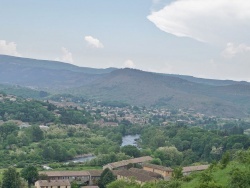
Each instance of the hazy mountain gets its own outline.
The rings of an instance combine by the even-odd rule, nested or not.
[[[33,87],[38,88],[50,88],[57,89],[73,87],[80,86],[91,82],[96,79],[101,77],[105,74],[111,72],[114,68],[103,69],[99,69],[79,67],[71,64],[53,61],[39,60],[24,58],[0,55],[0,83],[16,84],[20,85]]]
[[[98,69],[94,68],[82,67],[77,66],[67,63],[57,61],[45,60],[41,60],[26,58],[17,57],[5,55],[0,55],[0,66],[7,67],[11,65],[15,65],[23,67],[34,68],[39,68],[55,70],[63,70],[77,72],[91,74],[103,74],[113,72],[111,71],[116,70],[116,68]]]
[[[226,80],[222,80],[202,79],[188,76],[152,73],[133,69],[98,69],[78,67],[70,64],[52,61],[38,60],[0,55],[0,83],[7,83],[38,88],[38,90],[58,91],[87,97],[104,101],[122,101],[134,105],[159,106],[163,106],[175,108],[191,108],[199,112],[211,115],[219,115],[229,117],[243,117],[248,115],[250,111],[250,84],[246,82],[241,82]]]
[[[151,105],[172,107],[175,108],[191,108],[202,113],[210,115],[220,115],[229,117],[238,116],[247,116],[250,105],[250,88],[249,84],[245,84],[239,83],[234,85],[220,86],[214,86],[206,84],[201,84],[192,82],[170,75],[163,75],[131,69],[120,69],[112,72],[101,79],[96,80],[90,85],[86,85],[71,91],[77,94],[85,94],[85,96],[91,97],[100,100],[117,100],[132,104],[149,106]]]
[[[31,98],[40,99],[48,96],[49,94],[49,93],[44,91],[32,89],[30,88],[24,87],[17,85],[4,84],[0,84],[0,92],[2,92],[6,94],[14,95],[20,97],[27,98]]]
[[[192,82],[204,84],[216,86],[223,86],[235,84],[239,83],[237,81],[229,80],[220,80],[212,79],[198,78],[191,76],[184,75],[170,74],[165,74],[167,75],[176,77],[184,79]],[[244,83],[243,81],[242,83]]]

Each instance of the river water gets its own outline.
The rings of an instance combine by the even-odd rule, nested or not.
[[[136,146],[137,146],[136,140],[140,138],[140,135],[138,134],[134,135],[129,135],[125,136],[122,138],[122,142],[121,146],[131,145]]]
[[[134,135],[127,135],[122,138],[122,142],[121,146],[131,145],[136,146],[137,146],[136,141],[136,140],[140,138],[140,135],[138,134]],[[93,155],[91,156],[87,156],[76,158],[75,158],[72,160],[65,162],[67,163],[72,162],[77,163],[89,161],[92,159],[96,158],[97,157]]]
[[[93,155],[91,156],[87,156],[83,157],[75,158],[72,160],[67,161],[67,163],[72,162],[76,163],[85,162],[89,161],[97,157]]]

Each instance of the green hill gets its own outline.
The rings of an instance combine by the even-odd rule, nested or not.
[[[246,84],[239,84],[224,86],[214,86],[196,83],[172,76],[158,74],[131,69],[120,69],[112,72],[103,77],[92,82],[91,85],[86,85],[69,91],[67,91],[78,95],[82,95],[99,100],[109,101],[111,100],[120,101],[134,105],[157,106],[165,106],[169,108],[191,108],[198,112],[207,114],[208,115],[219,115],[227,117],[243,117],[248,115],[250,104],[250,86]]]
[[[243,188],[249,188],[250,186],[250,181],[249,177],[250,173],[250,165],[249,161],[250,157],[250,152],[248,149],[247,151],[243,151],[237,152],[232,156],[230,156],[235,158],[231,161],[230,161],[226,168],[221,168],[221,164],[217,164],[212,168],[200,173],[190,175],[191,182],[186,182],[184,181],[181,187],[182,188],[202,188],[203,183],[203,187],[210,188]],[[207,182],[208,183],[204,182],[204,176],[207,175]],[[208,186],[210,185],[208,184],[212,185],[214,186]]]

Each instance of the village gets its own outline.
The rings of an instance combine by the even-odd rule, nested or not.
[[[150,162],[153,158],[149,156],[142,157],[136,158],[116,162],[107,164],[103,166],[103,170],[97,170],[75,171],[39,171],[40,176],[44,177],[44,180],[39,180],[35,182],[35,188],[44,188],[49,187],[56,188],[60,187],[61,188],[70,188],[73,181],[74,181],[81,185],[85,184],[84,188],[98,188],[98,182],[104,170],[107,169],[111,170],[111,171],[118,181],[119,180],[130,181],[134,181],[139,184],[142,185],[148,182],[156,182],[160,180],[170,181],[173,175],[173,170],[172,168],[159,165],[151,164]],[[182,168],[182,173],[184,177],[190,174],[190,173],[202,171],[208,169],[210,165],[199,165],[195,166],[188,166]]]

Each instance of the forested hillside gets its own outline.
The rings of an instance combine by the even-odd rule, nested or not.
[[[161,74],[131,69],[116,69],[112,68],[104,69],[95,69],[80,67],[64,63],[51,61],[22,58],[0,55],[0,83],[13,85],[5,90],[8,93],[16,94],[19,96],[39,98],[45,94],[52,93],[54,94],[63,93],[71,94],[89,99],[104,101],[120,101],[131,105],[165,107],[175,109],[191,108],[198,112],[210,115],[225,117],[248,117],[250,109],[250,84],[246,82],[240,82],[224,80],[201,79],[188,76],[165,74]],[[30,88],[36,89],[33,92]]]

